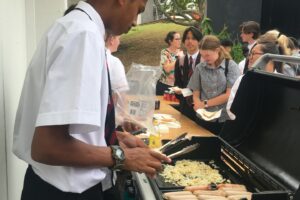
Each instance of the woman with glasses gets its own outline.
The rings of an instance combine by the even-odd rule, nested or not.
[[[249,62],[249,68],[252,68],[254,63],[263,55],[268,53],[273,54],[279,54],[280,50],[281,47],[278,45],[274,43],[270,42],[266,42],[264,43],[260,43],[256,44],[250,52],[248,56]],[[274,72],[279,73],[283,73],[283,68],[281,63],[278,63],[271,61],[265,66],[264,70],[272,73]]]
[[[162,74],[158,82],[157,81],[156,91],[156,95],[163,95],[164,91],[169,89],[169,88],[174,86],[174,70],[175,66],[176,58],[182,55],[183,55],[183,51],[180,49],[181,45],[181,37],[179,33],[178,32],[170,31],[166,36],[165,41],[168,45],[168,47],[163,49],[162,48],[161,54],[160,65],[162,69]]]
[[[266,37],[261,37],[257,42],[257,43],[251,50],[248,56],[249,63],[248,64],[249,69],[251,69],[252,68],[254,63],[263,55],[268,53],[273,54],[281,54],[279,53],[283,51],[282,50],[281,46],[272,41],[266,39]],[[228,116],[229,116],[231,120],[233,120],[237,117],[230,111],[232,103],[235,97],[235,95],[237,91],[241,81],[243,77],[243,75],[237,79],[232,88],[230,94],[226,108]],[[264,68],[265,71],[272,73],[279,73],[283,74],[283,67],[282,63],[271,61],[269,61]]]

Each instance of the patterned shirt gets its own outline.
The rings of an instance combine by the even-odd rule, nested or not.
[[[175,62],[176,60],[177,55],[171,52],[169,52],[166,48],[161,51],[161,56],[160,65],[162,69],[162,74],[159,80],[163,83],[172,86],[174,86],[174,69],[167,73],[164,69],[164,64],[168,61],[170,63]],[[175,69],[175,65],[174,63],[174,67]]]

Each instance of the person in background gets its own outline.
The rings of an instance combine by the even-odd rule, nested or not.
[[[121,93],[126,91],[129,90],[128,82],[127,81],[125,72],[125,68],[120,59],[111,54],[117,51],[120,44],[120,36],[116,36],[111,34],[107,34],[106,37],[106,50],[107,62],[110,75],[110,78],[112,90],[115,94]],[[114,100],[115,104],[117,100],[115,96]]]
[[[231,54],[231,51],[233,46],[233,42],[229,39],[223,39],[222,41],[221,39],[221,44],[228,53]]]
[[[259,23],[258,23],[254,21],[245,21],[247,22],[243,22],[240,26],[240,32],[241,32],[240,36],[243,42],[248,44],[248,47],[249,53],[255,44],[257,39],[260,35],[260,27]],[[243,68],[243,74],[247,72],[248,70],[248,60],[245,61],[245,65]]]
[[[112,0],[88,0],[79,2],[76,8],[62,18],[57,19],[42,39],[31,61],[26,75],[15,122],[14,132],[13,151],[16,156],[29,164],[25,176],[21,200],[41,199],[46,200],[56,200],[77,199],[94,200],[111,199],[103,192],[111,186],[110,181],[104,180],[110,170],[126,170],[146,173],[150,177],[154,177],[162,167],[161,162],[170,162],[169,158],[148,148],[142,141],[126,132],[120,132],[115,135],[114,112],[105,54],[105,44],[104,37],[106,32],[111,34],[118,35],[129,31],[131,27],[136,25],[137,15],[145,9],[147,0],[128,0],[124,1]],[[110,145],[114,143],[117,138],[119,145]]]
[[[289,37],[290,41],[290,45],[289,46],[292,50],[292,55],[298,57],[300,57],[299,43],[298,43],[297,39],[293,37]],[[300,64],[296,64],[298,65],[295,65],[295,72],[297,77],[300,78],[299,75],[300,77]]]
[[[201,32],[197,29],[193,27],[190,27],[184,30],[182,41],[186,50],[186,55],[178,57],[175,64],[175,90],[176,96],[180,102],[180,112],[185,115],[189,117],[190,119],[195,120],[195,112],[192,105],[192,96],[184,97],[181,91],[186,88],[190,78],[194,71],[196,65],[200,62],[201,58],[199,51],[199,43],[203,37]]]
[[[279,55],[282,50],[280,49],[281,47],[275,43],[271,42],[260,42],[258,39],[258,42],[253,48],[249,54],[248,59],[249,57],[249,67],[252,68],[253,64],[263,55],[269,53]],[[283,74],[283,66],[281,63],[277,62],[269,61],[265,67],[264,70],[271,73],[279,73]]]
[[[162,48],[161,54],[160,65],[162,69],[162,74],[158,82],[157,81],[156,91],[156,95],[163,95],[165,91],[174,86],[174,74],[175,62],[177,57],[183,55],[183,51],[180,49],[181,43],[181,38],[179,33],[174,31],[170,31],[166,36],[165,41],[168,45],[168,47],[163,49]]]
[[[253,47],[248,56],[249,62],[249,68],[252,68],[253,64],[263,55],[268,53],[272,54],[279,55],[282,50],[281,47],[272,40],[266,40],[266,38],[262,37],[257,40],[257,44]],[[232,88],[230,94],[226,108],[228,115],[231,120],[233,120],[237,117],[230,110],[240,83],[243,77],[243,75],[237,79]],[[265,67],[264,70],[271,73],[283,73],[283,67],[282,63],[277,62],[269,61]]]
[[[220,40],[216,36],[210,35],[205,35],[200,43],[200,50],[201,56],[203,61],[197,65],[195,70],[188,84],[188,88],[193,89],[194,110],[203,109],[210,112],[219,112],[220,116],[213,119],[209,121],[204,118],[201,114],[197,117],[197,123],[211,132],[217,135],[219,134],[221,130],[224,123],[228,118],[225,108],[230,92],[231,88],[236,80],[239,76],[239,72],[237,64],[232,60],[230,56],[221,45]]]
[[[124,65],[122,63],[119,59],[111,54],[117,51],[120,44],[120,36],[107,33],[105,37],[106,55],[107,61],[107,65],[109,70],[109,74],[111,85],[113,100],[115,106],[116,122],[116,127],[122,124],[124,114],[122,113],[125,106],[124,101],[126,97],[125,92],[129,90],[128,82],[127,82]],[[120,172],[117,174],[115,171],[112,176],[113,176],[113,185],[112,189],[105,191],[106,196],[116,200],[122,200],[124,192],[125,184],[125,177],[128,173]],[[110,175],[106,177],[111,178]]]
[[[260,27],[259,23],[258,23],[254,21],[245,21],[247,22],[243,22],[240,26],[240,32],[241,32],[240,36],[243,42],[248,44],[248,47],[249,51],[250,51],[256,42],[257,39],[260,35]]]
[[[248,44],[247,43],[243,43],[242,46],[242,53],[244,57],[245,58],[241,61],[240,61],[238,65],[241,75],[243,74],[243,71],[245,66],[246,60],[248,56],[249,51],[248,46]]]
[[[289,47],[291,43],[290,39],[285,35],[274,29],[275,30],[270,30],[260,37],[260,42],[268,42],[279,43],[277,44],[281,47],[280,50],[280,55],[292,56],[293,54],[293,52],[291,48]],[[287,64],[284,64],[282,69],[283,69],[282,73],[286,75],[291,77],[295,77],[296,75],[296,67],[294,64],[290,63],[285,63]]]
[[[293,37],[289,37],[290,41],[290,44],[288,45],[292,50],[292,55],[299,56],[300,56],[300,54],[299,43],[297,39]]]

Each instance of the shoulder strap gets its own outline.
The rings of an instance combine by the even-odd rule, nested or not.
[[[93,21],[89,14],[85,11],[83,9],[79,8],[78,9],[77,7],[73,9],[76,10],[80,11],[84,13],[88,16],[91,21]]]
[[[229,60],[230,59],[225,59],[225,70],[224,74],[225,72],[225,77],[227,77],[228,72]]]

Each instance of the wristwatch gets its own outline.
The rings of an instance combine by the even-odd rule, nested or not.
[[[122,170],[124,166],[125,156],[124,152],[120,146],[115,145],[111,145],[110,147],[112,151],[112,157],[115,161],[115,163],[113,167],[112,166],[112,170],[114,170],[118,171]]]
[[[208,108],[208,100],[204,100],[204,107],[207,108]]]

